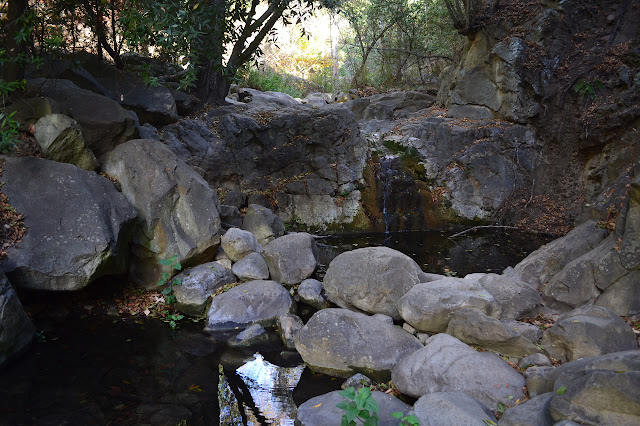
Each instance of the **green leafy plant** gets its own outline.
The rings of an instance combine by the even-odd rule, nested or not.
[[[161,292],[166,296],[165,300],[168,304],[176,302],[175,296],[171,293],[173,292],[172,287],[182,285],[182,281],[178,278],[174,279],[169,282],[171,275],[167,272],[163,272],[161,277],[156,284],[159,286],[164,286],[168,283],[170,284]],[[171,256],[173,257],[160,260],[159,263],[164,266],[170,266],[172,270],[178,271],[182,271],[182,266],[178,260],[178,255]]]
[[[20,129],[20,123],[12,118],[17,111],[7,114],[4,112],[0,112],[0,153],[7,153],[18,147],[16,143],[19,141]]]
[[[350,387],[339,393],[347,400],[338,403],[336,407],[345,411],[342,417],[341,426],[356,426],[355,420],[358,419],[362,421],[365,426],[377,426],[379,418],[378,414],[379,408],[377,403],[374,399],[369,388],[363,387],[356,392],[354,387]]]
[[[567,388],[566,386],[561,386],[563,387],[558,388],[556,392],[556,394],[561,395],[562,395],[566,392]]]
[[[395,412],[391,413],[392,417],[397,419],[400,421],[400,425],[414,426],[418,426],[419,424],[419,419],[416,417],[412,415],[406,416],[404,416],[402,412]]]
[[[590,81],[586,79],[580,79],[574,87],[574,91],[579,94],[583,98],[587,97],[590,99],[595,99],[596,91],[601,90],[604,86],[600,80],[596,80]]]
[[[174,329],[178,327],[178,321],[179,321],[184,318],[184,315],[178,314],[179,313],[172,314],[168,314],[168,311],[165,311],[166,316],[164,320],[164,321],[168,323],[171,328]]]

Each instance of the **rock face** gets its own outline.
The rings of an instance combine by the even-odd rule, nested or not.
[[[525,384],[525,379],[497,355],[489,352],[478,352],[455,338],[446,334],[437,334],[429,339],[423,348],[402,359],[393,370],[392,379],[397,388],[403,393],[416,397],[435,392],[447,392],[462,391],[488,407],[495,407],[499,401],[506,406],[514,405],[515,400],[524,398],[522,388]]]
[[[231,228],[221,237],[221,245],[223,250],[232,261],[236,262],[251,253],[255,252],[260,253],[262,250],[262,246],[251,232],[236,228]]]
[[[637,349],[637,344],[635,335],[630,327],[626,322],[606,308],[590,305],[586,305],[560,316],[556,321],[554,326],[545,331],[542,343],[548,353],[553,357],[563,361],[571,361],[586,357],[591,357],[609,353]]]
[[[501,314],[500,307],[491,294],[474,281],[470,280],[454,278],[445,278],[440,280],[419,284],[410,289],[407,293],[398,300],[397,307],[401,317],[419,331],[431,333],[444,333],[455,311],[466,307],[472,307],[479,310],[486,315],[499,318]]]
[[[148,286],[153,286],[165,268],[158,261],[177,255],[180,262],[186,266],[212,260],[220,241],[220,223],[217,195],[200,176],[162,144],[152,140],[132,140],[118,147],[106,157],[103,169],[109,175],[117,179],[121,186],[123,194],[138,211],[139,221],[133,239],[132,251],[134,256],[130,273],[134,280]]]
[[[245,328],[252,324],[273,325],[279,316],[290,313],[292,306],[292,301],[288,291],[281,285],[274,281],[266,281],[256,280],[239,285],[213,298],[210,308],[207,315],[208,321],[204,331],[211,332],[233,330],[237,328]]]
[[[401,360],[423,346],[410,334],[390,324],[373,320],[369,316],[343,309],[328,308],[317,312],[297,335],[295,346],[305,362],[312,370],[341,377],[349,377],[359,371],[369,377],[387,381],[394,366]]]
[[[492,412],[484,405],[462,392],[435,392],[424,395],[418,399],[414,405],[413,410],[413,414],[419,419],[420,425],[471,425],[484,426],[487,424],[485,420],[496,422],[496,419]]]
[[[184,120],[166,128],[163,137],[168,146],[188,163],[204,170],[206,180],[216,187],[247,192],[261,192],[272,191],[277,202],[279,215],[286,219],[295,217],[305,224],[319,227],[352,222],[360,210],[360,192],[356,187],[360,185],[367,156],[367,142],[361,137],[352,113],[344,107],[331,105],[318,110],[299,104],[279,109],[274,106],[263,109],[252,108],[244,112],[238,107],[213,110],[199,120]],[[351,184],[350,190],[344,185]]]
[[[28,230],[20,243],[9,249],[7,258],[3,261],[2,269],[15,286],[32,289],[51,290],[76,290],[84,287],[102,275],[123,273],[126,269],[127,246],[129,234],[136,212],[109,180],[71,165],[30,157],[13,157],[5,159],[2,181],[6,181],[2,191],[10,198],[12,206],[25,215],[24,223]]]
[[[297,425],[305,426],[328,425],[337,425],[341,423],[342,415],[346,412],[336,407],[341,402],[346,400],[343,396],[339,395],[340,391],[335,391],[312,398],[305,402],[298,408],[296,420]],[[379,426],[398,426],[398,419],[391,417],[391,413],[400,412],[407,415],[411,407],[398,399],[379,391],[374,391],[371,395],[378,405],[379,409]]]
[[[35,79],[29,81],[29,86],[37,92],[41,93],[55,100],[60,106],[62,111],[80,124],[86,145],[99,159],[118,145],[134,138],[137,134],[133,117],[115,101],[104,96],[80,88],[68,80],[50,79]]]
[[[4,273],[0,270],[0,368],[4,367],[9,361],[24,351],[32,339],[35,333],[35,327],[23,309],[21,304],[11,285],[8,281]]]
[[[294,233],[275,239],[265,246],[262,255],[266,261],[272,279],[286,285],[291,285],[300,283],[314,272],[317,266],[316,255],[317,250],[315,240],[310,234],[304,233]]]
[[[391,316],[395,319],[400,319],[400,315],[396,306],[396,302],[415,285],[427,280],[426,276],[411,258],[395,250],[384,247],[369,247],[343,253],[334,258],[330,264],[323,282],[327,298],[340,307],[371,313],[380,313]]]
[[[357,120],[392,120],[420,110],[426,109],[434,104],[435,100],[433,96],[424,93],[408,91],[406,92],[393,92],[374,95],[370,97],[356,99],[345,104],[352,109]]]
[[[192,315],[203,315],[207,300],[214,292],[225,285],[235,282],[235,278],[233,272],[216,262],[208,262],[182,272],[175,277],[170,281],[180,280],[181,284],[171,287],[176,300],[176,306],[181,312]]]
[[[49,160],[73,164],[85,170],[95,170],[98,165],[97,161],[93,153],[85,147],[85,144],[81,129],[78,123],[69,117],[59,114],[50,114],[37,121],[35,125],[35,137],[44,155]]]

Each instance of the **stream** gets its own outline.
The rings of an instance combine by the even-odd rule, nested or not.
[[[57,295],[48,301],[48,306],[39,309],[36,302],[29,307],[31,312],[40,310],[34,321],[38,330],[36,338],[27,353],[0,372],[0,426],[29,425],[216,425],[262,424],[293,425],[297,406],[310,398],[339,388],[343,380],[310,372],[296,352],[285,350],[276,334],[271,329],[269,341],[261,346],[248,349],[231,348],[202,331],[204,323],[183,319],[175,331],[159,319],[91,315],[90,305],[85,312],[70,310],[55,303]],[[320,239],[318,278],[322,277],[331,258],[344,251],[367,246],[384,245],[397,249],[414,258],[424,271],[460,276],[473,272],[500,272],[507,266],[512,266],[550,239],[501,230],[492,232],[480,232],[453,240],[438,232],[393,233],[329,237]]]

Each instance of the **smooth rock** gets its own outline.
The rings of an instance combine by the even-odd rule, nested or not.
[[[223,250],[232,261],[236,262],[251,253],[260,253],[262,250],[262,246],[251,232],[236,228],[231,228],[221,237],[221,245]]]
[[[460,391],[465,393],[490,408],[497,407],[498,401],[508,407],[514,405],[516,400],[525,398],[522,389],[526,380],[497,355],[489,352],[478,352],[454,337],[447,334],[437,334],[429,339],[424,347],[401,359],[393,370],[392,379],[397,388],[403,393],[416,397],[435,392],[449,392]]]
[[[268,208],[255,204],[251,204],[248,208],[242,225],[242,229],[251,232],[257,239],[260,244],[264,246],[273,240],[283,235],[285,230],[284,222]]]
[[[269,271],[268,266],[262,255],[256,252],[252,252],[235,263],[232,267],[233,274],[237,276],[239,280],[246,282],[246,281],[257,280],[265,280],[269,278]]]
[[[229,345],[235,347],[245,347],[252,346],[264,342],[268,339],[268,335],[266,330],[261,325],[257,324],[252,324],[228,342]]]
[[[518,405],[511,407],[506,410],[498,423],[499,426],[552,426],[554,421],[550,414],[549,409],[551,401],[556,394],[552,392],[548,392],[534,397]]]
[[[281,285],[274,281],[255,280],[239,285],[213,298],[207,315],[208,321],[204,331],[211,332],[222,331],[245,328],[254,323],[258,323],[264,326],[274,325],[278,316],[290,313],[292,306],[292,301],[288,291]]]
[[[8,157],[4,162],[2,180],[6,182],[1,190],[9,197],[12,206],[25,215],[24,224],[28,230],[20,243],[8,249],[8,255],[0,266],[14,286],[42,290],[75,290],[83,288],[99,277],[109,274],[120,274],[126,271],[130,230],[137,212],[108,179],[70,164],[55,162],[34,157]]]
[[[381,321],[372,321],[368,315],[343,309],[330,308],[316,312],[296,337],[296,348],[307,365],[314,371],[341,377],[348,377],[358,372],[362,373],[373,379],[387,381],[393,368],[403,358],[422,347],[417,339],[399,328]]]
[[[178,310],[186,314],[200,316],[204,314],[207,300],[220,288],[228,284],[235,282],[234,274],[227,268],[217,262],[209,262],[204,264],[185,270],[172,279],[170,282],[180,280],[182,285],[174,285],[171,290],[176,298],[176,306]]]
[[[494,274],[484,274],[477,279],[480,285],[493,296],[501,307],[502,319],[518,319],[531,317],[535,317],[543,302],[537,291],[528,284],[515,278]]]
[[[586,305],[562,315],[557,320],[554,326],[546,330],[541,343],[551,357],[564,361],[572,361],[581,358],[591,357],[614,352],[637,349],[637,344],[633,330],[625,321],[607,309],[592,305]]]
[[[324,292],[323,285],[320,281],[310,278],[303,281],[298,288],[297,293],[300,301],[318,310],[328,307],[328,303]]]
[[[499,318],[501,313],[499,305],[492,295],[473,280],[454,278],[446,278],[440,280],[419,284],[410,289],[407,293],[398,300],[397,305],[400,314],[403,319],[421,332],[436,333],[445,332],[451,318],[456,311],[463,308],[471,307],[489,316]]]
[[[93,171],[98,167],[98,163],[93,152],[86,147],[81,128],[79,124],[71,118],[60,114],[50,114],[38,120],[35,125],[35,137],[45,157],[50,160],[55,161],[73,164],[83,169]]]
[[[300,283],[305,279],[311,276],[317,266],[316,255],[317,250],[315,240],[310,234],[304,233],[293,233],[275,239],[266,245],[263,250],[262,254],[269,268],[270,275],[272,279],[286,285],[291,285]]]
[[[295,350],[295,337],[299,331],[303,328],[304,324],[302,320],[298,316],[291,314],[286,314],[278,317],[276,321],[277,331],[287,349]]]
[[[454,425],[468,425],[487,426],[485,420],[496,422],[497,420],[491,411],[483,404],[472,398],[463,392],[435,392],[421,396],[416,402],[413,407],[412,414],[417,417],[421,426]]]
[[[416,262],[402,253],[386,247],[369,247],[346,252],[339,255],[331,261],[323,282],[327,297],[334,303],[343,308],[375,314],[380,313],[390,316],[397,320],[401,318],[395,303],[414,286],[426,279]]]

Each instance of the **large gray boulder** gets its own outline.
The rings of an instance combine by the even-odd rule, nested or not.
[[[501,319],[519,319],[536,316],[538,311],[542,306],[542,299],[536,290],[528,284],[515,278],[494,274],[471,274],[464,277],[474,279],[487,291],[496,299],[501,308]]]
[[[186,314],[199,316],[203,314],[205,309],[207,300],[220,288],[236,281],[233,272],[216,262],[209,262],[186,270],[177,275],[171,282],[179,281],[181,285],[175,285],[171,288],[176,299],[176,305],[177,309]]]
[[[232,267],[233,274],[237,276],[239,280],[244,282],[254,280],[265,280],[269,278],[269,267],[261,254],[254,252],[244,257],[235,263]]]
[[[251,253],[255,252],[260,253],[262,250],[262,246],[251,232],[236,228],[231,228],[221,237],[221,245],[223,250],[232,261],[236,262]]]
[[[417,417],[421,426],[456,425],[466,425],[487,426],[486,420],[496,422],[497,420],[491,411],[483,404],[472,398],[463,392],[436,392],[427,394],[420,397],[415,403],[411,414]]]
[[[339,425],[345,411],[336,407],[341,402],[347,399],[339,394],[342,391],[335,391],[309,399],[298,407],[295,425],[305,426],[332,425]],[[378,405],[379,409],[379,420],[378,425],[383,426],[398,426],[398,420],[392,417],[390,413],[399,412],[406,416],[412,408],[398,399],[383,392],[375,391],[371,395]]]
[[[285,231],[284,223],[281,218],[276,215],[268,208],[255,204],[251,204],[248,208],[242,225],[242,229],[251,232],[256,238],[259,244],[263,246],[267,244],[276,238],[283,236]]]
[[[317,311],[297,335],[295,345],[297,350],[307,365],[314,371],[341,377],[349,377],[359,371],[369,377],[385,381],[389,379],[393,367],[402,359],[422,347],[421,343],[413,336],[392,324],[374,319],[364,314],[342,309],[331,308]]]
[[[183,265],[196,264],[212,260],[220,241],[220,223],[217,194],[195,171],[176,156],[162,143],[151,140],[140,139],[131,141],[119,146],[106,157],[102,170],[119,181],[124,195],[138,211],[139,221],[133,237],[133,256],[130,273],[133,280],[148,287],[153,285],[167,268],[158,262],[176,255]]]
[[[292,308],[292,301],[288,291],[281,285],[274,281],[255,280],[237,286],[213,298],[207,315],[208,321],[204,330],[211,333],[244,328],[256,323],[265,326],[274,325],[279,316],[290,313]]]
[[[525,402],[510,408],[506,410],[498,423],[499,426],[551,426],[555,423],[550,413],[549,408],[551,401],[556,394],[551,392],[533,397]]]
[[[554,384],[554,390],[556,394],[551,401],[549,408],[551,415],[555,421],[568,420],[583,424],[612,425],[635,425],[640,424],[640,371],[590,370],[578,375],[567,376],[561,375]],[[563,388],[563,392],[558,391]]]
[[[533,252],[517,265],[508,274],[528,283],[538,290],[570,262],[595,248],[607,237],[607,230],[599,228],[597,222],[592,220],[584,223],[575,228],[566,235],[547,244]]]
[[[86,145],[95,155],[99,159],[118,145],[137,136],[137,133],[133,116],[115,101],[109,98],[81,88],[67,80],[57,79],[33,79],[28,82],[30,88],[55,100],[60,106],[61,111],[75,120],[80,124]]]
[[[503,321],[490,317],[475,309],[467,308],[456,311],[453,315],[448,325],[446,332],[451,335],[470,345],[495,352],[507,356],[512,356],[520,358],[534,353],[543,352],[535,345],[542,335],[538,328],[529,324],[512,321]]]
[[[397,301],[397,308],[402,318],[419,331],[430,333],[438,333],[445,332],[454,312],[462,308],[471,307],[476,309],[489,316],[500,318],[501,313],[500,306],[490,293],[484,289],[476,282],[472,280],[453,278],[448,277],[443,279],[416,285]]]
[[[13,288],[2,271],[0,271],[0,368],[4,367],[11,360],[18,356],[27,348],[35,333],[35,327],[25,312]]]
[[[380,313],[390,316],[397,320],[401,318],[395,303],[414,286],[418,283],[428,281],[427,277],[414,260],[400,252],[386,247],[371,247],[354,250],[340,254],[331,261],[323,282],[325,291],[330,301],[343,308],[375,314]]]
[[[73,164],[85,170],[96,170],[98,163],[93,153],[86,147],[80,126],[76,121],[71,118],[61,114],[50,114],[38,120],[35,125],[35,137],[45,157],[50,160],[55,161]]]
[[[435,392],[448,392],[461,391],[474,398],[491,409],[496,409],[498,401],[508,407],[514,405],[518,399],[523,400],[524,396],[522,388],[525,384],[525,379],[496,354],[488,352],[478,352],[454,337],[447,334],[437,334],[429,339],[423,348],[402,359],[393,369],[392,379],[398,390],[405,394],[416,397]]]
[[[304,280],[312,275],[316,268],[317,264],[316,258],[317,248],[313,236],[307,233],[293,233],[275,239],[264,247],[262,254],[269,268],[269,271],[272,279],[286,285],[292,285],[300,283]]]
[[[559,316],[553,327],[546,330],[541,342],[546,351],[553,357],[562,361],[572,361],[580,358],[591,357],[609,353],[637,349],[638,345],[633,330],[626,322],[606,308],[592,305],[586,305]]]
[[[25,215],[24,223],[28,230],[21,242],[9,249],[7,258],[2,262],[2,268],[14,286],[24,288],[46,290],[75,290],[83,288],[99,277],[110,274],[118,274],[126,271],[126,265],[128,237],[136,211],[108,179],[69,164],[50,161],[34,157],[11,157],[5,159],[2,180],[6,182],[2,189],[11,201],[12,206]]]

